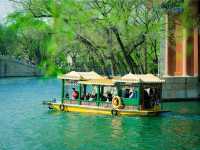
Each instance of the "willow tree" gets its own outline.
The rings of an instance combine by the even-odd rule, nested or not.
[[[49,61],[56,65],[66,70],[65,66],[68,66],[68,69],[79,69],[89,70],[93,69],[106,74],[121,74],[129,72],[140,73],[152,72],[152,68],[155,68],[158,62],[159,45],[160,39],[159,35],[161,34],[161,19],[162,12],[159,4],[155,3],[149,7],[146,0],[85,0],[67,0],[20,0],[16,1],[13,1],[21,5],[20,11],[23,15],[28,16],[30,20],[44,22],[50,29],[48,29],[48,43],[47,52],[50,54]],[[72,62],[70,65],[69,58],[71,58]],[[38,30],[37,26],[34,30]]]

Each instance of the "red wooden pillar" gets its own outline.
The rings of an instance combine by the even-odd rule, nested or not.
[[[184,56],[183,57],[184,39],[184,29],[182,25],[181,26],[181,22],[178,17],[178,16],[169,15],[168,22],[168,44],[167,48],[168,54],[168,62],[167,60],[168,66],[168,75],[176,76],[180,76],[183,75],[183,64],[184,64],[183,60]]]
[[[183,66],[184,60],[183,56],[184,40],[183,34],[184,30],[182,24],[181,26],[181,21],[177,19],[176,21],[175,32],[175,36],[176,48],[175,46],[176,52],[176,60],[175,65],[176,63],[175,68],[175,74],[176,76],[180,76],[183,75]]]
[[[167,30],[168,34],[167,35],[167,45],[166,49],[167,53],[166,57],[167,61],[166,60],[167,66],[167,74],[173,76],[175,72],[176,62],[176,56],[175,41],[174,42],[175,36],[175,21],[173,17],[175,16],[168,14],[167,19]]]
[[[167,25],[166,30],[168,34],[167,38],[166,51],[165,55],[166,59],[165,63],[167,63],[167,65],[165,65],[166,74],[172,76],[199,76],[200,74],[200,47],[199,30],[194,26],[193,22],[186,24],[188,25],[184,24],[186,23],[181,16],[183,14],[174,14],[170,13],[172,14],[168,14],[167,21],[166,20]],[[193,1],[191,0],[189,7],[190,14],[189,15],[193,18],[197,17],[200,13],[200,9],[198,5],[200,5],[200,1]]]
[[[187,75],[188,75],[192,76],[194,72],[194,40],[193,33],[194,35],[193,29],[188,29],[187,32],[187,39],[186,54],[186,71]]]
[[[198,76],[200,76],[200,30],[198,30],[198,62],[197,60],[198,64],[198,68],[197,66],[198,70]]]
[[[196,76],[200,75],[199,73],[200,69],[199,70],[200,64],[200,53],[199,55],[200,51],[199,53],[199,47],[200,43],[198,30],[196,27],[194,30],[194,55],[193,53],[194,61],[194,76]]]

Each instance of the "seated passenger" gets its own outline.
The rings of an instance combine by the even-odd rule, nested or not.
[[[151,107],[150,98],[150,97],[146,89],[144,91],[144,108],[150,108]]]
[[[150,103],[151,107],[153,107],[155,103],[155,96],[154,92],[152,88],[151,87],[149,91]]]
[[[106,99],[106,96],[105,96],[101,94],[100,93],[100,97],[102,101],[106,101],[107,97]]]
[[[158,89],[155,89],[155,100],[154,104],[157,105],[159,105],[160,101],[160,98]]]
[[[96,93],[93,95],[95,101],[96,99],[97,101],[97,94]]]
[[[87,93],[85,97],[86,100],[89,100],[91,95],[88,93]]]
[[[108,101],[112,101],[112,95],[109,91],[109,93],[107,93],[107,99]]]
[[[67,92],[65,95],[66,100],[67,99],[69,99],[69,94]]]
[[[128,98],[129,98],[129,93],[130,89],[126,89],[125,92],[125,96],[123,97]]]
[[[96,99],[96,93],[95,95],[91,95],[89,99],[89,101],[92,101]]]
[[[134,94],[131,90],[129,97],[130,98],[134,98]]]
[[[78,90],[77,92],[75,88],[72,88],[73,92],[72,93],[72,100],[76,100],[77,99],[79,94],[78,95]]]
[[[154,92],[152,88],[150,88],[149,91],[149,95],[152,99],[154,96]]]
[[[131,90],[129,97],[130,98],[137,98],[137,91]]]
[[[81,100],[84,100],[85,95],[82,95],[81,98]]]

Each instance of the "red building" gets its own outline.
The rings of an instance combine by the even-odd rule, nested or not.
[[[200,71],[200,36],[198,21],[200,17],[200,0],[190,0],[188,4],[182,0],[181,6],[186,6],[181,10],[177,8],[173,9],[176,11],[171,11],[167,12],[165,20],[165,43],[163,47],[162,57],[161,61],[161,72],[163,76],[166,80],[166,85],[164,86],[163,97],[167,99],[174,98],[198,98],[200,95],[199,81]]]

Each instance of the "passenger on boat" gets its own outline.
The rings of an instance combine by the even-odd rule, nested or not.
[[[89,101],[93,101],[94,99],[95,98],[91,97],[90,96]]]
[[[72,100],[76,100],[77,99],[79,94],[78,91],[77,92],[75,88],[72,88],[73,92],[72,93]]]
[[[137,96],[136,97],[137,92],[135,91],[133,90],[135,89],[131,90],[130,89],[129,98],[136,98]]]
[[[85,98],[87,100],[89,100],[91,95],[90,93],[86,93]]]
[[[155,103],[155,93],[153,89],[151,87],[149,90],[150,104],[150,106],[153,107]]]
[[[155,88],[155,103],[153,104],[158,105],[160,103],[160,99],[159,92],[157,88]]]
[[[66,100],[67,99],[69,99],[69,94],[67,92],[65,95]]]
[[[125,93],[124,97],[127,98],[129,98],[129,93],[130,89],[125,89]]]
[[[102,101],[106,101],[107,99],[107,97],[101,94],[100,95]]]
[[[112,95],[109,91],[107,94],[107,99],[108,103],[110,101],[112,101]]]
[[[97,99],[97,94],[96,92],[93,96],[96,101]]]
[[[93,94],[89,97],[89,101],[93,101],[96,100],[97,94]]]
[[[84,100],[85,96],[86,95],[82,95],[81,98],[81,100]]]
[[[150,108],[151,107],[150,98],[149,93],[148,95],[147,89],[144,89],[144,108]]]

